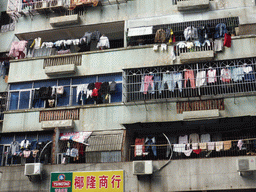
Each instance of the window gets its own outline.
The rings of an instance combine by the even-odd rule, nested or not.
[[[41,157],[40,162],[45,163],[50,163],[51,146],[49,143],[46,147],[46,144],[50,141],[52,141],[52,136],[53,132],[49,131],[46,131],[42,132],[37,132],[17,133],[7,134],[3,133],[1,134],[0,147],[0,166],[23,164],[21,163],[32,163],[36,161],[40,161],[38,159],[41,153]],[[31,153],[26,159],[24,156],[23,149],[20,147],[23,140],[28,140],[30,144],[28,145],[26,149],[28,149]],[[11,145],[15,140],[19,146],[17,153],[13,154],[12,155]],[[36,157],[32,155],[33,150],[38,150],[40,151],[36,153]],[[42,149],[45,147],[45,150]]]
[[[62,79],[54,80],[41,81],[25,83],[18,83],[10,85],[8,105],[9,105],[9,110],[27,109],[34,108],[40,108],[44,107],[48,108],[66,106],[72,106],[79,105],[92,104],[96,103],[98,104],[103,103],[122,102],[122,76],[120,72],[116,74],[111,74],[96,76],[79,77]],[[78,86],[84,85],[87,86],[91,83],[95,84],[97,82],[105,83],[111,84],[112,82],[116,82],[115,90],[110,92],[108,95],[100,95],[95,98],[90,97],[87,93],[81,96],[81,92],[78,93]],[[43,87],[49,89],[50,93],[47,92],[47,98],[42,98],[38,93],[38,89]],[[55,88],[63,88],[63,93],[55,91],[55,95],[52,89],[56,89]],[[52,100],[54,103],[51,105]]]

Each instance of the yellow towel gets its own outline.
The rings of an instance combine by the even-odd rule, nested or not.
[[[222,142],[224,143],[224,150],[230,150],[231,146],[231,141],[226,141]]]
[[[202,150],[206,150],[207,148],[207,143],[199,143],[199,148]]]

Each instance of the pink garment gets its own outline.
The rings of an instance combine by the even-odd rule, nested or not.
[[[231,71],[228,69],[222,69],[221,72],[221,80],[224,82],[230,83],[231,79]]]
[[[31,152],[32,151],[25,151],[24,149],[23,154],[25,158],[28,158],[30,156]]]
[[[19,41],[18,48],[19,53],[20,52],[24,52],[27,44],[28,42],[29,41],[21,40],[23,41]]]
[[[20,60],[20,58],[24,58],[25,54],[24,53],[27,43],[27,41],[23,40],[21,41],[16,41],[12,42],[11,49],[10,47],[9,55],[13,57],[18,57]]]
[[[13,43],[12,41],[11,47],[9,52],[9,56],[16,57],[20,56],[19,55],[18,46],[19,48],[19,42],[15,41]]]
[[[242,151],[243,141],[242,140],[239,140],[237,145],[240,151],[241,149]]]
[[[151,88],[153,88],[153,76],[151,75],[146,75],[144,79],[144,94],[147,94],[147,92],[150,84]]]
[[[186,88],[186,84],[188,81],[188,79],[190,79],[191,87],[193,88],[197,87],[195,86],[195,82],[194,71],[192,70],[185,69],[184,77],[185,81],[184,84],[184,88]]]

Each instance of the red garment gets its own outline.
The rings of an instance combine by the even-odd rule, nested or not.
[[[200,149],[196,150],[193,150],[194,153],[199,154],[200,154],[202,150]]]
[[[95,84],[95,88],[97,89],[101,89],[100,88],[102,84],[102,82],[96,82]]]
[[[94,88],[92,92],[92,97],[98,97],[98,89]]]
[[[229,34],[225,33],[224,40],[224,44],[223,45],[227,47],[231,47],[231,36]]]
[[[134,156],[134,157],[138,156],[142,156],[145,151],[144,140],[144,138],[136,138],[135,141]]]
[[[175,37],[175,35],[173,35],[173,37],[172,42],[176,42]],[[176,47],[176,46],[175,45],[175,47]]]

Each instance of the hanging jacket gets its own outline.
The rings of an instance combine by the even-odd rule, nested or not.
[[[224,37],[225,33],[227,33],[226,25],[224,23],[220,23],[216,25],[215,30],[214,38],[217,38]]]
[[[197,39],[198,37],[198,32],[197,28],[193,27],[194,26],[191,26],[187,27],[184,31],[184,36],[186,41],[188,41],[190,39]]]
[[[89,83],[88,87],[86,88],[89,90],[93,90],[95,88],[95,84],[93,83]]]
[[[114,81],[113,80],[109,86],[110,86],[110,94],[114,94],[116,91],[116,87],[117,83]]]
[[[202,45],[203,44],[206,38],[207,40],[208,37],[208,33],[209,35],[210,31],[207,26],[200,26],[198,29],[198,33],[199,41]]]
[[[155,43],[164,43],[166,40],[166,32],[162,29],[158,29],[155,36]]]
[[[44,100],[50,99],[52,94],[52,88],[50,87],[42,87],[39,89],[40,97],[43,101]]]
[[[103,82],[101,86],[100,85],[99,93],[100,95],[107,94],[111,91],[110,90],[109,82]]]
[[[101,36],[101,33],[97,30],[93,32],[91,38],[91,40],[94,40],[99,41]]]

